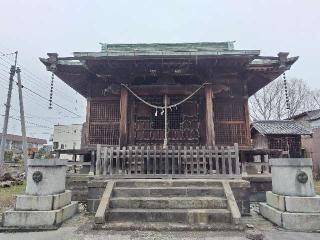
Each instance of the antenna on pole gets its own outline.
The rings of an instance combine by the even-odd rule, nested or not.
[[[3,129],[1,138],[0,153],[0,177],[2,174],[4,162],[4,159],[6,143],[6,139],[7,135],[8,125],[10,110],[11,103],[12,89],[14,78],[13,80],[16,70],[17,61],[18,51],[16,51],[15,53],[14,51],[15,57],[14,65],[11,66],[9,80],[9,86],[7,96],[7,100],[5,106],[6,106],[5,113],[4,121],[3,125]]]

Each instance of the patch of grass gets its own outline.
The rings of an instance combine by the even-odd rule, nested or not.
[[[318,181],[315,181],[315,189],[316,193],[320,195],[320,180],[316,180]]]
[[[22,185],[19,185],[13,186],[9,188],[0,188],[0,212],[2,212],[7,209],[13,207],[16,195],[25,191],[26,183],[25,185],[25,181]]]

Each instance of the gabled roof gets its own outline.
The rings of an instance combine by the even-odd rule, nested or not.
[[[316,120],[320,118],[320,109],[315,109],[317,110],[306,111],[304,112],[291,117],[290,119],[298,120],[303,118],[305,120],[311,121]]]
[[[290,120],[268,120],[264,121],[257,121],[252,123],[251,125],[251,129],[254,129],[260,133],[264,135],[274,135],[278,134],[287,135],[308,135],[312,134],[311,130],[310,130],[301,124],[297,122]]]

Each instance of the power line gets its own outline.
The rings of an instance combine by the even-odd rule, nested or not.
[[[60,109],[64,109],[64,110],[69,112],[75,115],[76,116],[81,117],[83,116],[78,115],[80,114],[75,113],[72,111],[54,102],[51,103],[55,105],[57,105],[55,106],[62,108]],[[48,101],[50,100],[48,99],[28,88],[24,86],[22,87],[29,91],[43,99],[47,100]]]
[[[18,66],[24,70],[25,71],[27,71],[23,73],[27,75],[29,80],[31,79],[29,78],[33,79],[42,84],[44,83],[45,85],[45,81],[43,81],[43,79],[37,76],[33,73],[30,71],[25,67],[20,64]],[[55,89],[60,93],[61,93],[62,98],[63,98],[67,99],[65,98],[67,97],[73,100],[73,97],[67,96],[66,97],[65,92],[61,91],[59,90],[61,89]],[[5,62],[10,65],[11,64],[0,56],[0,60],[1,59]],[[47,86],[50,87],[50,86],[51,85]],[[72,102],[73,104],[75,103],[73,102]],[[1,54],[1,50],[0,52]],[[41,81],[38,81],[39,80]]]
[[[53,104],[62,109],[63,109],[68,112],[71,113],[80,118],[81,116],[82,118],[82,116],[64,107],[59,104],[56,103],[52,101],[52,105]],[[43,99],[47,101],[49,101],[49,99],[47,99],[47,98],[32,90],[24,85],[22,87],[34,94]]]
[[[38,124],[33,122],[27,121],[26,122],[26,123],[39,127],[43,128],[52,129],[54,128],[47,126]],[[21,119],[15,116],[10,116],[8,117],[17,121],[21,121]],[[1,114],[1,116],[6,116],[3,114]]]

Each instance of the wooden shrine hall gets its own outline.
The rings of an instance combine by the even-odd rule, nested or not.
[[[85,140],[86,149],[96,152],[95,174],[112,175],[186,175],[213,175],[234,176],[239,175],[239,150],[251,149],[250,122],[248,104],[248,98],[289,69],[298,57],[288,57],[288,53],[282,51],[276,56],[260,56],[260,50],[234,50],[234,42],[143,44],[101,44],[101,52],[75,52],[72,57],[61,57],[56,53],[48,53],[49,58],[40,58],[41,62],[55,75],[87,99],[87,110]]]

